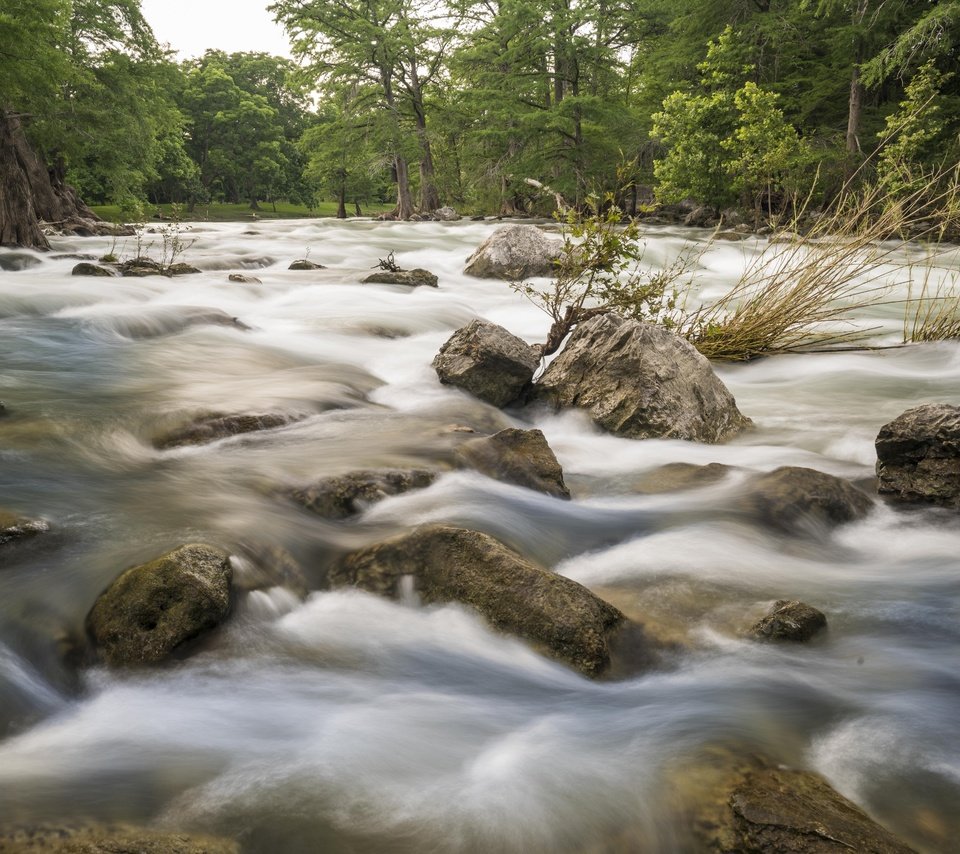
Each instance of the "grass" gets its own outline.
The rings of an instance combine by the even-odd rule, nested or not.
[[[181,218],[185,221],[213,221],[217,222],[252,221],[254,212],[257,219],[290,219],[324,217],[335,217],[337,210],[336,202],[321,202],[312,209],[305,206],[284,202],[277,202],[275,212],[271,203],[262,203],[260,210],[255,212],[250,210],[249,204],[243,203],[237,204],[217,203],[197,206],[193,213],[188,213],[185,206],[181,206]],[[90,205],[91,209],[103,219],[112,222],[123,222],[129,218],[123,214],[119,205]],[[393,204],[363,205],[364,216],[373,216],[393,209]],[[158,208],[168,220],[172,215],[172,207],[169,203],[147,208],[148,214],[153,212]],[[152,220],[157,217],[148,217]]]

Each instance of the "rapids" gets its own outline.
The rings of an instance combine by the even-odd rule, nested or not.
[[[874,351],[776,357],[717,369],[756,428],[725,446],[620,439],[600,433],[581,414],[494,409],[438,382],[430,361],[453,330],[480,315],[533,342],[545,339],[549,319],[502,282],[465,278],[462,262],[492,229],[491,223],[407,224],[320,220],[191,225],[185,259],[204,273],[175,278],[71,278],[72,259],[18,252],[0,273],[0,395],[10,413],[0,419],[0,506],[51,522],[51,533],[0,552],[0,824],[81,816],[227,834],[251,852],[596,852],[627,827],[635,851],[689,851],[682,797],[700,755],[719,746],[814,770],[921,851],[953,851],[960,832],[960,530],[956,514],[886,507],[822,540],[786,539],[720,512],[748,472],[801,464],[872,486],[875,433],[905,408],[927,402],[960,403],[960,344],[953,342]],[[359,592],[312,592],[304,602],[282,587],[250,593],[224,628],[194,656],[164,668],[125,673],[70,668],[61,655],[99,592],[122,570],[187,541],[283,548],[298,558],[318,588],[330,556],[426,521],[446,521],[484,530],[600,594],[684,650],[660,670],[621,681],[592,682],[490,630],[464,608],[387,602]],[[542,428],[563,466],[574,500],[565,502],[466,472],[448,472],[427,490],[385,500],[351,522],[325,522],[276,497],[274,490],[360,467],[430,465],[448,459],[458,423],[486,432],[512,425]],[[279,411],[304,417],[281,429],[166,452],[153,449],[151,438],[201,411]],[[802,598],[828,614],[827,637],[798,647],[756,645],[737,636],[777,598]],[[737,466],[725,480],[685,492],[644,496],[634,486],[643,475],[670,461]],[[700,295],[722,294],[765,240],[712,246],[699,260]],[[440,289],[359,284],[360,278],[392,249],[404,268],[425,267],[440,276]],[[704,234],[659,227],[647,229],[647,263],[665,264]],[[898,341],[903,311],[888,304],[862,313],[879,344]],[[134,247],[102,238],[56,239],[54,253],[133,254]],[[226,313],[251,328],[200,322],[198,308]],[[306,256],[327,266],[316,273],[287,271],[289,261]],[[229,271],[250,271],[263,285],[230,283]],[[941,261],[943,276],[960,267],[960,251]]]

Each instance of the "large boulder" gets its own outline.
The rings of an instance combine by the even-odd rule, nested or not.
[[[516,400],[530,383],[539,364],[539,354],[531,346],[502,327],[478,318],[459,330],[442,346],[433,363],[441,383],[454,385],[495,406],[502,407]]]
[[[274,429],[302,420],[302,416],[286,413],[244,414],[227,415],[215,413],[203,416],[183,426],[156,437],[153,442],[155,449],[164,450],[184,446],[200,445],[237,435]]]
[[[876,440],[878,488],[880,493],[904,502],[936,504],[952,508],[960,508],[960,407],[947,404],[931,404],[910,409],[881,428]]]
[[[787,533],[816,535],[836,526],[863,519],[874,505],[870,497],[843,479],[812,469],[801,467],[782,467],[770,472],[754,477],[747,484],[748,493],[735,506],[736,510],[749,513],[765,524]]]
[[[537,276],[552,276],[555,272],[555,262],[561,253],[564,242],[548,235],[534,225],[511,225],[498,228],[475,251],[467,260],[464,274],[482,278],[498,278],[515,281]]]
[[[849,851],[877,854],[910,854],[913,850],[872,819],[858,807],[838,793],[822,777],[807,771],[763,766],[757,767],[741,766],[711,791],[713,805],[699,814],[694,824],[705,850],[722,854],[838,854]]]
[[[0,852],[67,854],[239,854],[240,848],[236,842],[225,838],[157,830],[121,824],[49,824],[21,827],[0,827]]]
[[[438,287],[438,277],[429,271],[421,268],[396,271],[383,270],[375,272],[362,279],[362,283],[391,284],[412,287],[424,286],[433,287]]]
[[[490,436],[470,440],[460,445],[456,452],[457,461],[494,479],[532,489],[560,498],[569,498],[570,494],[564,482],[562,468],[540,429],[526,430],[509,428]]]
[[[739,412],[732,394],[713,371],[708,361],[689,343],[661,326],[622,318],[614,314],[602,314],[576,327],[563,351],[557,356],[534,387],[535,396],[557,407],[580,407],[586,409],[598,425],[617,435],[632,438],[671,438],[717,443],[733,437],[751,422]]]
[[[780,641],[805,642],[827,626],[826,616],[820,611],[805,603],[798,601],[778,600],[767,614],[751,628],[749,634],[757,640],[766,641]]]
[[[30,519],[0,508],[0,545],[15,541],[31,538],[49,530],[49,524],[42,520]]]
[[[437,473],[427,470],[363,470],[324,479],[313,485],[292,491],[288,494],[296,503],[324,518],[341,519],[360,513],[368,506],[389,496],[397,495],[411,490],[425,488],[434,482]]]
[[[146,564],[127,569],[99,596],[86,618],[87,631],[103,658],[113,667],[154,663],[165,659],[181,646],[216,627],[224,620],[230,610],[232,570],[228,554],[218,548],[201,544],[187,544]]]
[[[402,577],[412,576],[418,595],[423,603],[459,602],[478,611],[493,627],[526,640],[553,657],[592,677],[602,674],[610,664],[610,640],[625,619],[619,611],[577,583],[535,565],[486,534],[447,526],[429,526],[350,554],[331,571],[330,580],[334,586],[352,585],[381,595],[398,597]]]

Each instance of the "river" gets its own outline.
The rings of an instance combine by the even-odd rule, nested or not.
[[[681,852],[691,843],[677,794],[700,755],[718,745],[814,770],[921,851],[948,852],[960,836],[960,526],[957,514],[877,505],[868,518],[819,539],[787,538],[721,512],[748,473],[804,465],[871,487],[878,428],[911,406],[928,402],[960,403],[960,343],[946,342],[875,351],[782,356],[716,369],[756,427],[724,446],[622,439],[603,434],[579,413],[494,409],[438,382],[430,361],[453,330],[482,315],[533,343],[545,339],[549,319],[500,281],[465,278],[462,262],[495,225],[314,220],[190,225],[184,259],[204,272],[177,278],[72,278],[74,260],[17,252],[25,269],[0,271],[0,395],[10,413],[0,420],[0,507],[50,521],[50,533],[0,552],[0,820],[27,823],[78,816],[216,833],[239,839],[250,852],[554,852],[591,850],[627,827],[638,851]],[[288,551],[318,586],[331,556],[431,520],[484,530],[590,588],[681,646],[667,666],[620,681],[593,682],[491,630],[465,609],[390,602],[353,591],[313,591],[304,601],[280,586],[242,597],[230,622],[193,656],[163,668],[119,673],[65,664],[62,655],[96,597],[120,571],[188,541]],[[277,497],[275,490],[361,467],[432,465],[449,458],[454,424],[488,432],[509,425],[542,428],[561,463],[575,500],[567,502],[458,470],[424,490],[385,500],[351,522],[326,522]],[[286,427],[197,447],[157,451],[150,439],[200,412],[283,411],[306,417]],[[828,614],[829,633],[807,646],[759,645],[738,633],[778,598],[803,599]],[[720,294],[767,241],[753,239],[710,247],[697,263],[700,293]],[[719,482],[679,493],[645,494],[636,487],[654,469],[671,462],[727,464],[736,470]],[[425,267],[440,276],[439,289],[360,285],[362,276],[392,249],[403,267]],[[656,226],[646,230],[647,262],[664,264],[704,234]],[[899,340],[903,310],[890,304],[860,312],[878,344]],[[58,238],[53,253],[134,253],[133,239]],[[219,308],[250,327],[182,326],[182,306]],[[289,272],[289,261],[307,256],[327,270]],[[262,285],[229,283],[229,271],[260,277]],[[960,251],[941,259],[944,269],[960,269]]]

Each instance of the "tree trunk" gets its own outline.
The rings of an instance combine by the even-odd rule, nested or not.
[[[422,101],[418,99],[414,105],[414,110],[417,134],[421,149],[421,157],[419,166],[420,176],[420,209],[425,212],[434,211],[440,207],[439,195],[435,182],[435,170],[430,142],[427,133],[425,114]]]
[[[355,212],[355,216],[359,217],[363,216],[361,208],[359,201],[354,201]]]
[[[345,191],[345,184],[341,182],[338,189],[338,207],[336,217],[339,219],[347,219],[345,199],[346,192]]]
[[[848,152],[852,154],[860,153],[861,149],[858,136],[862,111],[863,87],[860,78],[859,66],[855,65],[852,72],[848,104],[848,122],[846,134],[846,147]]]
[[[397,188],[397,204],[394,214],[397,219],[408,220],[414,214],[414,206],[409,181],[409,167],[405,158],[398,155],[395,159],[395,164]]]
[[[22,136],[19,119],[13,114],[5,110],[0,113],[0,245],[12,245],[45,250],[51,247],[40,228],[28,174],[28,165],[23,162],[17,136]]]

